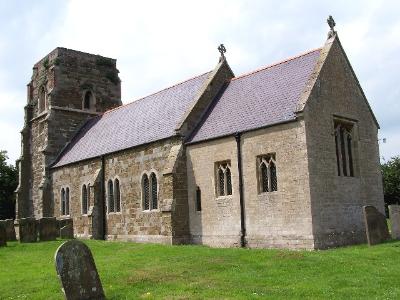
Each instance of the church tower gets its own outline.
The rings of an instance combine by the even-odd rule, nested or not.
[[[16,192],[17,204],[17,218],[30,217],[40,218],[53,215],[52,196],[50,186],[49,167],[60,152],[69,142],[86,120],[113,108],[121,105],[121,86],[115,59],[113,59],[63,48],[57,48],[34,65],[32,78],[27,87],[27,104],[25,108],[25,119],[22,131],[21,156],[18,161],[19,175],[19,185]]]

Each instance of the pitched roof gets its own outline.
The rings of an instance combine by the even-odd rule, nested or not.
[[[175,129],[181,119],[187,110],[193,103],[196,99],[196,95],[211,72],[208,72],[133,102],[106,112],[103,114],[89,120],[85,124],[67,147],[63,150],[56,163],[53,167],[57,167],[110,153],[170,137],[175,135]]]
[[[229,82],[224,91],[220,93],[214,104],[209,110],[201,123],[188,140],[189,143],[197,142],[212,139],[268,126],[296,119],[295,115],[297,104],[318,59],[321,49],[317,49],[301,55],[266,67],[248,74],[234,78]]]

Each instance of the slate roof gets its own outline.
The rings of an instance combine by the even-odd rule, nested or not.
[[[234,78],[230,81],[225,90],[221,93],[207,113],[205,117],[188,142],[192,143],[221,137],[268,126],[296,119],[295,111],[302,93],[318,59],[321,49],[317,49],[304,54],[239,77]]]
[[[175,135],[175,128],[185,113],[191,106],[196,99],[197,94],[210,73],[208,72],[141,99],[128,104],[106,112],[101,115],[88,120],[71,142],[62,153],[56,163],[53,167],[57,167],[110,153],[170,137]]]

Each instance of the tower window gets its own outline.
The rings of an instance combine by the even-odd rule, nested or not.
[[[216,175],[216,192],[217,196],[223,196],[232,195],[232,188],[231,169],[230,162],[217,162],[216,165],[217,172]]]
[[[196,191],[196,211],[200,211],[202,210],[201,205],[201,192],[200,187],[197,186]]]
[[[277,191],[277,174],[276,167],[275,154],[269,154],[263,155],[258,157],[258,163],[259,189],[259,193],[272,192]]]
[[[354,159],[353,150],[354,146],[353,129],[353,124],[349,122],[334,121],[335,133],[335,148],[336,158],[337,172],[338,176],[345,176],[354,177],[354,164],[353,157]]]
[[[95,102],[93,93],[90,91],[86,91],[84,95],[83,104],[83,109],[86,110],[94,110],[95,108]]]

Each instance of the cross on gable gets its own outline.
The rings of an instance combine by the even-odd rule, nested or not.
[[[218,50],[223,58],[224,54],[225,52],[226,54],[226,49],[224,45],[222,44],[220,44],[218,48]]]

